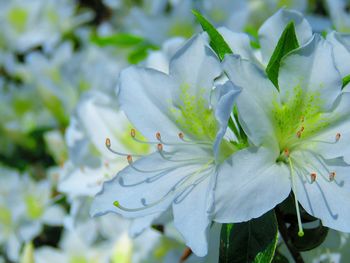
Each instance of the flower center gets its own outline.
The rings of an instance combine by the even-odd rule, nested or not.
[[[305,92],[298,85],[293,91],[292,96],[288,96],[287,101],[281,104],[275,102],[274,104],[273,117],[275,126],[275,130],[279,145],[281,155],[285,155],[285,151],[291,152],[296,149],[307,141],[312,142],[311,137],[315,135],[320,131],[328,127],[331,123],[322,114],[321,108],[323,104],[318,93]]]
[[[174,115],[176,122],[183,131],[190,136],[195,137],[196,139],[213,141],[216,135],[218,129],[217,122],[212,109],[208,107],[207,101],[204,97],[204,90],[196,95],[190,93],[190,86],[185,84],[180,87],[180,96],[179,98],[181,102],[180,105],[170,107],[170,112]]]

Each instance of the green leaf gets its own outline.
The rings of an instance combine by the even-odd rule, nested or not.
[[[294,23],[292,20],[285,28],[280,37],[276,47],[271,57],[267,67],[266,70],[267,75],[274,85],[278,88],[278,77],[281,59],[288,53],[293,50],[299,47],[299,44],[296,35]]]
[[[192,12],[196,17],[198,21],[201,25],[204,31],[208,33],[210,40],[210,45],[216,53],[220,59],[220,60],[224,60],[223,59],[226,54],[231,54],[233,53],[231,49],[222,36],[210,22],[198,12],[194,10],[192,10]]]
[[[246,263],[250,262],[259,263],[268,263],[272,261],[277,244],[278,234],[278,230],[276,218],[274,212],[270,211],[259,218],[251,220],[247,222],[235,224],[223,224],[220,239],[220,250],[219,263]]]
[[[150,50],[156,50],[159,48],[149,43],[142,43],[142,44],[137,46],[133,51],[129,53],[128,58],[128,62],[132,64],[136,64],[142,61],[147,57],[149,49]]]
[[[291,238],[291,242],[296,249],[300,251],[308,251],[313,249],[319,246],[323,243],[326,238],[328,234],[328,228],[323,226],[320,222],[318,226],[314,228],[304,229],[304,236],[299,238],[298,233],[298,226],[296,225],[292,225],[288,230],[289,234]]]
[[[106,36],[99,36],[93,35],[91,38],[91,42],[97,45],[102,47],[107,46],[115,46],[125,48],[134,46],[139,44],[143,42],[145,40],[141,37],[126,33],[117,33],[117,34]]]
[[[343,78],[343,81],[342,88],[345,88],[346,85],[350,83],[350,75],[347,75],[347,76]]]

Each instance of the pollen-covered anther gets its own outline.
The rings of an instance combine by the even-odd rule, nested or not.
[[[161,136],[160,132],[157,132],[156,135],[157,140],[161,141],[159,140],[161,140]]]
[[[131,155],[127,155],[127,160],[129,164],[132,164],[133,163],[133,159]]]
[[[298,137],[296,138],[301,138],[302,132],[300,131],[298,131],[296,135]]]
[[[341,136],[340,132],[339,134],[338,132],[336,135],[336,142],[338,142],[340,140]]]
[[[336,173],[334,172],[330,172],[329,176],[329,180],[332,181],[335,179]]]
[[[185,139],[184,138],[184,133],[180,132],[178,135],[181,140]]]
[[[305,127],[303,125],[300,130],[302,133],[305,129]]]
[[[286,148],[285,150],[284,148],[284,154],[286,158],[287,156],[287,159],[290,155],[290,152],[288,148]]]
[[[135,138],[136,134],[136,133],[135,129],[131,129],[130,134],[132,138]]]
[[[105,144],[107,148],[108,146],[108,148],[111,147],[111,142],[109,138],[106,138]]]
[[[158,145],[157,143],[157,147],[158,151],[161,151],[159,152],[163,151],[163,146],[160,142]]]
[[[312,172],[310,175],[311,179],[311,183],[315,182],[316,181],[317,175],[315,172]]]

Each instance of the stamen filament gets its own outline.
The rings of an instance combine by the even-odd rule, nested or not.
[[[119,152],[112,149],[111,146],[111,142],[109,138],[106,138],[106,140],[105,144],[108,150],[113,153],[120,156],[127,156],[125,157],[131,156],[130,154],[126,153]],[[137,157],[141,157],[145,155],[140,155],[134,154],[133,156]]]
[[[304,236],[304,233],[302,225],[300,213],[298,200],[297,197],[297,193],[295,183],[294,173],[294,169],[292,161],[290,157],[289,156],[288,160],[290,168],[291,174],[292,185],[295,203],[296,211],[297,215],[298,227],[299,228],[298,235],[300,237]]]

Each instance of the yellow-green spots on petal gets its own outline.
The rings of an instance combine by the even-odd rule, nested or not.
[[[177,21],[177,22],[173,24],[169,30],[169,36],[180,36],[185,38],[189,38],[195,33],[194,30],[193,26],[191,23],[183,21]]]
[[[15,30],[19,33],[21,33],[25,31],[28,19],[28,14],[26,10],[22,8],[18,7],[12,8],[9,12],[7,17],[9,22]]]
[[[213,110],[208,108],[208,104],[206,100],[203,95],[204,91],[202,94],[194,95],[190,94],[189,89],[191,88],[187,85],[182,85],[180,88],[180,98],[181,104],[177,107],[172,107],[171,111],[174,115],[177,123],[182,129],[184,133],[196,138],[197,139],[208,139],[213,140],[216,135],[218,127],[217,126],[217,122],[215,118]]]
[[[27,197],[26,195],[25,202],[28,216],[32,219],[37,219],[42,216],[42,215],[44,211],[44,207],[39,198],[39,197],[34,196],[32,195],[28,195]]]
[[[319,94],[304,91],[301,87],[298,86],[294,88],[293,93],[288,96],[288,100],[281,104],[274,102],[273,118],[275,122],[275,130],[281,151],[286,149],[291,150],[294,146],[299,144],[301,140],[309,138],[322,129],[328,127],[330,123],[327,119],[323,117],[321,109],[323,104]]]
[[[0,224],[1,224],[5,226],[10,226],[12,222],[12,216],[11,212],[7,207],[1,206],[0,207]]]

